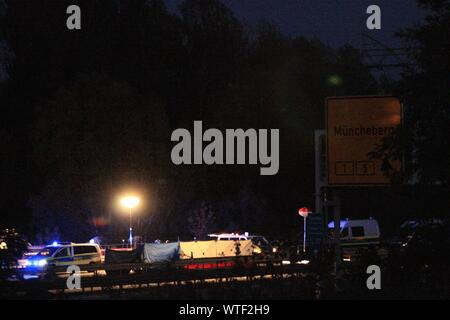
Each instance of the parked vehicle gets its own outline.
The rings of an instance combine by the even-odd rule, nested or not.
[[[349,219],[340,221],[341,243],[343,246],[348,245],[358,245],[375,244],[379,244],[380,238],[380,229],[377,221],[373,219],[357,220],[347,220]],[[334,229],[334,222],[330,222],[328,225],[329,233],[331,236]]]
[[[14,229],[5,229],[0,231],[0,270],[11,269],[16,268],[20,259],[23,255],[29,245],[29,244],[22,235],[21,235]]]
[[[210,234],[207,236],[211,238],[219,241],[224,240],[235,240],[233,241],[242,240],[251,240],[255,248],[254,253],[263,253],[267,254],[275,252],[274,248],[264,236],[258,235],[251,235],[247,232],[243,233],[245,234],[233,233]]]
[[[450,261],[450,224],[446,221],[434,219],[434,220],[407,222],[401,226],[401,230],[404,231],[402,244],[399,251],[400,259],[402,264],[413,266],[414,265],[425,265],[429,266],[444,265],[449,265]]]
[[[23,272],[25,276],[29,275],[33,276],[34,275],[40,276],[45,274],[48,268],[60,266],[79,265],[99,264],[102,261],[100,248],[98,244],[86,243],[54,243],[45,247],[35,255],[25,261],[25,268]]]
[[[362,256],[360,255],[370,250],[377,249],[380,244],[380,229],[377,220],[371,219],[355,220],[340,220],[340,236],[343,259],[345,261],[351,261]],[[328,226],[329,241],[333,238],[334,222],[330,222]]]

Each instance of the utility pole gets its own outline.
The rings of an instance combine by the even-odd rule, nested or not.
[[[325,130],[315,130],[314,134],[315,148],[315,209],[315,213],[323,215],[324,213],[324,204],[323,199],[324,189],[327,185],[326,162],[326,147],[325,143],[326,139],[326,135]]]
[[[325,213],[328,218],[333,213],[333,231],[332,242],[334,249],[334,270],[337,275],[340,268],[342,261],[341,252],[340,233],[341,207],[341,203],[340,199],[336,190],[331,188],[327,187],[324,193],[324,203]]]
[[[341,212],[341,205],[339,196],[338,196],[336,191],[333,192],[334,204],[334,237],[335,259],[335,274],[337,275],[341,265],[341,251],[340,236],[341,232],[340,228]]]

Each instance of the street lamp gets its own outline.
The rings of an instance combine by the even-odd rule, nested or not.
[[[129,228],[129,238],[130,246],[132,246],[132,208],[136,207],[139,204],[140,200],[138,197],[134,196],[128,196],[126,197],[125,197],[120,200],[122,205],[128,208],[129,210],[130,225]]]

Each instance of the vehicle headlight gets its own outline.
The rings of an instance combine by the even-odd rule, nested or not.
[[[41,267],[46,265],[47,264],[47,260],[43,259],[39,260],[38,261],[38,266],[40,266]]]
[[[47,262],[45,259],[41,259],[39,260],[34,260],[32,263],[33,266],[43,267],[44,266],[48,263]],[[31,266],[31,263],[30,264]]]
[[[272,248],[272,252],[275,253],[277,252],[277,248],[273,247],[275,248]]]
[[[261,248],[257,247],[253,248],[253,253],[258,254],[262,253],[262,252]]]
[[[28,259],[26,259],[25,262],[25,266],[31,266],[32,264],[32,262]]]

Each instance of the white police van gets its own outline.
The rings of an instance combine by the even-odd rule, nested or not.
[[[38,275],[45,274],[49,267],[67,266],[74,265],[87,265],[98,264],[102,262],[101,255],[101,250],[98,244],[88,243],[56,243],[56,242],[51,245],[46,246],[35,255],[25,261],[25,270],[23,271],[24,275]]]
[[[380,229],[377,221],[373,219],[357,220],[345,220],[340,220],[340,232],[342,245],[360,245],[375,244],[379,244],[380,238]],[[329,233],[331,236],[334,229],[334,222],[330,222],[328,225]]]
[[[342,252],[344,261],[352,261],[354,258],[359,256],[364,250],[371,249],[377,249],[380,243],[380,229],[377,220],[370,218],[371,219],[357,220],[340,220],[340,236]],[[334,222],[330,222],[328,225],[329,240],[333,240]]]

